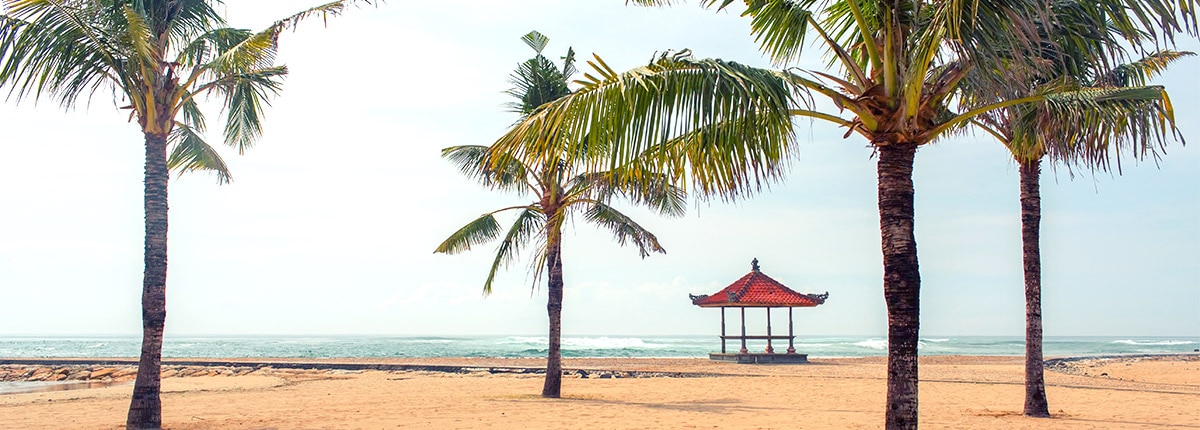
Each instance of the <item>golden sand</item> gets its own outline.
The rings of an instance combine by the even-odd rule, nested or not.
[[[171,377],[163,379],[164,427],[170,429],[299,429],[486,428],[490,429],[805,428],[881,428],[886,388],[884,357],[851,359],[815,359],[808,365],[743,365],[695,359],[567,359],[566,367],[607,371],[564,378],[562,399],[539,398],[543,375],[494,373],[478,370],[467,373],[415,371],[336,371],[265,368],[241,375]],[[1100,429],[1161,428],[1200,429],[1200,355],[1163,358],[1130,358],[1073,362],[1065,372],[1049,371],[1045,374],[1052,419],[1022,417],[1024,364],[1021,357],[924,357],[921,362],[920,425],[926,429]],[[122,427],[132,386],[126,384],[104,388],[38,393],[0,395],[0,429],[64,428],[79,429],[114,429]],[[422,359],[402,363],[467,366],[475,368],[537,366],[544,362],[527,359]],[[628,371],[703,373],[708,377],[624,377]],[[356,362],[401,363],[385,360],[360,360]]]

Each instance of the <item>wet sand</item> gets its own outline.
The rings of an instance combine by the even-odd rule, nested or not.
[[[878,428],[882,425],[886,385],[886,358],[814,359],[808,365],[743,365],[696,359],[567,359],[565,365],[574,371],[564,378],[562,399],[541,399],[542,374],[518,373],[520,368],[544,365],[536,359],[277,360],[277,366],[256,366],[225,372],[177,372],[163,381],[164,428],[172,429],[585,428],[622,429],[666,428]],[[1200,428],[1200,355],[1079,360],[1061,363],[1045,374],[1052,419],[1023,417],[1023,362],[1021,357],[922,357],[919,414],[922,428],[1075,429]],[[0,395],[0,428],[121,429],[132,387],[128,382],[108,387],[66,391]],[[396,366],[401,364],[463,370],[459,372],[416,370],[335,370],[305,369],[306,363]],[[255,360],[210,360],[213,366],[235,366]]]

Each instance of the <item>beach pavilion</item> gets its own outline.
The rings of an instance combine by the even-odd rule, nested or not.
[[[752,271],[734,282],[727,287],[711,295],[690,295],[693,304],[703,308],[721,308],[721,340],[722,345],[720,353],[710,353],[710,359],[743,363],[807,363],[807,354],[797,354],[794,345],[793,307],[815,307],[824,303],[828,296],[828,292],[819,295],[798,293],[761,272],[757,258],[752,263]],[[766,308],[766,335],[747,335],[746,326],[746,308]],[[788,335],[773,335],[770,316],[772,308],[788,308]],[[726,308],[740,308],[741,322],[740,335],[728,335],[726,329]],[[751,353],[747,348],[747,340],[766,340],[767,344],[765,351],[761,353]],[[788,340],[788,346],[784,354],[775,353],[773,345],[774,340]],[[740,350],[736,353],[728,353],[726,345],[728,340],[740,340]]]

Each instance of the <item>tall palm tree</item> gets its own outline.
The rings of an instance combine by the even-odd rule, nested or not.
[[[145,156],[144,202],[145,218],[142,349],[127,421],[128,429],[161,428],[160,372],[166,298],[168,204],[167,191],[170,171],[212,171],[221,183],[230,181],[229,171],[219,154],[203,138],[207,126],[196,97],[214,97],[221,101],[225,112],[224,143],[244,153],[262,133],[260,120],[269,97],[279,91],[287,67],[273,64],[280,32],[311,16],[339,14],[351,0],[329,2],[286,18],[258,32],[228,27],[215,8],[221,0],[3,0],[3,13],[0,17],[0,87],[6,87],[18,101],[50,96],[66,109],[101,90],[111,90],[136,120],[144,136]]]
[[[1110,154],[1124,152],[1138,158],[1146,156],[1157,158],[1168,136],[1180,138],[1174,126],[1174,116],[1165,89],[1147,85],[1148,79],[1176,60],[1194,53],[1162,50],[1135,62],[1121,65],[1106,71],[1094,64],[1088,65],[1086,56],[1070,55],[1063,57],[1083,59],[1084,67],[1072,67],[1050,58],[1037,81],[1027,83],[1031,91],[1049,93],[1045,101],[990,111],[975,118],[974,124],[998,139],[1010,152],[1019,167],[1023,267],[1026,307],[1025,416],[1050,417],[1045,390],[1042,337],[1040,234],[1040,175],[1043,159],[1055,164],[1078,165],[1091,169],[1110,170]],[[986,88],[968,88],[971,97],[994,97],[995,93]]]
[[[665,56],[658,62],[626,73],[603,73],[586,81],[582,89],[542,107],[493,145],[496,150],[532,160],[552,145],[573,144],[556,139],[559,134],[592,136],[594,141],[602,138],[611,149],[611,165],[648,153],[658,158],[657,168],[670,168],[676,180],[687,175],[703,195],[736,196],[755,189],[761,180],[779,179],[792,143],[790,125],[778,129],[779,104],[788,104],[790,115],[827,121],[865,137],[876,151],[885,299],[888,310],[888,392],[885,423],[889,429],[917,428],[917,356],[920,285],[914,226],[912,169],[917,149],[967,125],[972,118],[990,110],[1044,100],[1044,94],[1008,99],[968,109],[956,102],[963,78],[975,67],[1017,75],[1037,68],[1030,53],[1045,48],[1035,23],[1056,20],[1053,1],[947,0],[890,1],[882,0],[746,0],[744,16],[751,18],[751,31],[765,52],[781,66],[797,61],[805,44],[815,41],[825,47],[837,72],[791,70],[772,72],[738,66],[736,84],[707,78],[691,69],[697,62]],[[1169,41],[1178,31],[1196,32],[1195,0],[1093,1],[1087,13],[1115,16],[1111,21],[1125,33],[1144,31],[1156,39]],[[821,112],[811,98],[818,96],[830,100],[837,109]],[[775,88],[781,78],[800,92],[798,98]],[[723,10],[735,0],[703,0],[703,5]],[[641,5],[667,5],[672,0],[628,0]],[[602,107],[609,108],[603,118],[588,114]],[[732,66],[726,63],[710,60],[702,64]],[[1006,78],[998,82],[1025,82]]]
[[[561,396],[561,322],[564,281],[561,249],[564,224],[574,214],[582,213],[584,220],[611,231],[619,244],[633,243],[643,258],[651,252],[666,252],[653,234],[608,203],[618,194],[665,215],[678,216],[685,212],[685,193],[662,178],[651,184],[623,180],[629,174],[650,175],[633,165],[607,172],[594,173],[581,170],[584,160],[604,150],[603,145],[593,145],[576,152],[547,154],[539,161],[524,161],[484,146],[457,146],[444,149],[443,156],[458,166],[463,173],[490,189],[531,194],[534,201],[485,213],[455,232],[436,248],[437,253],[456,254],[503,235],[483,288],[484,295],[491,293],[496,273],[502,265],[506,266],[534,241],[532,270],[536,281],[544,269],[547,276],[549,331],[548,359],[542,397],[557,398]],[[524,118],[543,104],[569,94],[568,79],[575,73],[573,51],[569,49],[561,69],[542,54],[549,39],[535,31],[521,39],[536,52],[536,56],[519,65],[510,80],[516,86],[507,93],[518,99],[510,106]],[[507,230],[502,231],[494,215],[507,211],[518,212],[514,222]],[[589,140],[587,135],[559,137],[565,139]]]

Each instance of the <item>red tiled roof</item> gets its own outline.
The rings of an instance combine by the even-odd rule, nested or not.
[[[823,304],[829,294],[815,295],[799,293],[783,285],[760,271],[756,259],[752,264],[753,270],[727,287],[711,295],[692,296],[694,304],[701,307],[813,307]]]

